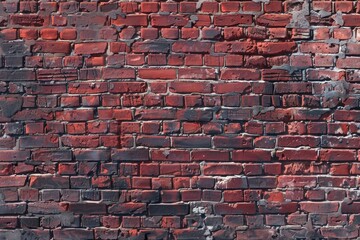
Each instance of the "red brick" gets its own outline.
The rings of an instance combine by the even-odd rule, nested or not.
[[[257,48],[256,44],[253,43],[255,42],[247,41],[245,42],[231,42],[233,43],[225,42],[219,42],[215,43],[215,52],[219,52],[238,53],[249,54],[253,54],[257,53]]]
[[[221,176],[221,175],[225,176],[232,175],[237,175],[241,173],[242,171],[242,166],[239,164],[219,164],[213,163],[215,164],[206,164],[203,169],[204,173],[204,175],[217,175]]]
[[[334,44],[320,43],[304,43],[300,45],[300,51],[304,53],[337,53],[339,50],[339,46]]]
[[[252,22],[252,15],[238,14],[233,14],[231,15],[218,15],[214,16],[214,25],[217,26],[234,26],[239,24],[250,25]]]
[[[297,46],[296,43],[292,42],[280,43],[268,42],[270,43],[260,42],[262,43],[258,43],[257,46],[259,54],[270,55],[275,55],[286,54],[294,52],[297,50]]]
[[[353,150],[335,150],[330,149],[328,150],[322,149],[321,151],[320,149],[320,154],[319,156],[320,160],[325,161],[357,161],[356,154],[357,153]]]
[[[179,93],[192,93],[196,92],[201,93],[209,93],[211,90],[211,84],[204,82],[200,82],[180,81],[173,81],[175,82],[171,82],[169,86],[169,90],[172,92]]]
[[[107,43],[103,42],[99,42],[95,43],[83,43],[75,44],[75,46],[74,50],[75,54],[80,54],[78,55],[85,54],[100,54],[105,53],[107,45]]]
[[[139,69],[139,77],[145,79],[175,79],[177,74],[176,69]]]
[[[228,69],[221,72],[220,80],[259,80],[260,78],[260,73],[258,70],[252,69]]]
[[[300,205],[301,210],[302,210],[309,213],[324,213],[337,212],[339,207],[339,204],[336,202],[328,202],[324,203],[320,202],[304,202],[300,203]]]
[[[360,19],[360,15],[358,14],[354,14],[356,15],[345,15],[344,18],[343,16],[344,26],[349,27],[354,27],[358,26],[358,23]]]
[[[158,15],[152,15],[151,18],[151,25],[154,27],[161,27],[180,26],[185,26],[188,22],[188,17],[181,15],[164,15],[166,16]]]
[[[135,78],[135,73],[134,69],[126,68],[104,68],[103,71],[103,78],[106,79],[131,79]]]
[[[317,182],[316,177],[312,176],[280,176],[278,179],[278,187],[312,187],[316,186]]]
[[[140,7],[141,7],[142,12],[148,13],[157,12],[159,9],[159,4],[155,2],[142,2]]]
[[[206,80],[216,79],[216,74],[214,70],[215,69],[207,68],[198,69],[194,68],[191,69],[185,68],[178,70],[179,74],[179,79],[194,79],[199,80],[203,79]]]
[[[43,40],[56,40],[58,37],[58,31],[56,29],[48,28],[44,28],[40,30],[40,35]]]
[[[292,17],[290,14],[264,14],[258,17],[257,17],[256,21],[259,25],[269,27],[285,27],[289,24]]]
[[[85,136],[81,135],[75,136],[62,136],[61,139],[63,146],[74,147],[98,147],[99,145],[99,141],[98,136]]]

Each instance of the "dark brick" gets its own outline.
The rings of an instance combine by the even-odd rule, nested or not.
[[[166,215],[187,215],[189,212],[189,205],[187,204],[150,204],[148,207],[149,211],[149,215],[153,216]]]
[[[138,148],[136,149],[129,149],[113,150],[111,156],[112,160],[117,161],[145,161],[149,160],[149,153],[148,149],[144,148]]]
[[[69,206],[68,210],[76,214],[106,214],[106,206],[105,204],[97,203],[70,203]]]
[[[31,176],[29,186],[35,188],[41,188],[39,189],[46,188],[50,188],[48,189],[55,188],[60,188],[58,189],[65,188],[69,188],[69,179],[68,177],[52,176],[47,176],[40,175],[38,176]]]

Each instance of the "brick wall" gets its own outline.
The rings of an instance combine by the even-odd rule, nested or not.
[[[360,119],[359,103],[360,79],[360,4],[356,1],[263,0],[243,1],[202,1],[188,1],[1,1],[0,20],[0,239],[175,239],[179,240],[212,239],[284,239],[355,238],[359,237],[360,209],[359,175]]]

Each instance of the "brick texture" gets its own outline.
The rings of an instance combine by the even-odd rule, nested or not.
[[[46,240],[89,239],[239,240],[248,239],[355,239],[359,238],[360,212],[359,182],[360,116],[360,3],[356,1],[336,0],[152,1],[14,1],[0,1],[0,239],[42,239]]]

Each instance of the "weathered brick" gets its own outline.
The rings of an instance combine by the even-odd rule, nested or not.
[[[20,147],[23,148],[37,148],[41,147],[46,148],[54,148],[59,147],[59,139],[57,135],[45,135],[41,136],[24,136],[20,138]]]
[[[227,15],[223,14],[225,15],[218,15],[214,16],[214,25],[217,26],[235,26],[240,24],[249,25],[252,23],[253,16],[252,15],[240,14],[235,14]]]
[[[149,215],[151,216],[166,215],[164,216],[171,215],[187,215],[189,212],[189,204],[150,204],[148,207],[149,211]]]
[[[146,211],[146,204],[144,203],[120,203],[118,204],[117,204],[110,206],[108,211],[112,214],[144,214]]]
[[[117,161],[145,161],[149,160],[149,153],[148,149],[144,148],[139,148],[135,149],[125,149],[113,150],[111,154],[111,156],[112,160]]]
[[[94,237],[93,232],[92,230],[80,229],[72,228],[74,229],[71,228],[67,229],[57,229],[53,231],[54,233],[54,238],[61,239],[72,239],[76,238],[81,239],[91,239]]]
[[[75,150],[74,152],[74,156],[76,160],[81,161],[106,161],[110,159],[110,151],[106,150]]]
[[[48,41],[37,41],[32,47],[32,51],[36,53],[62,53],[66,54],[70,53],[71,49],[70,47],[71,47],[69,42]]]
[[[112,24],[123,26],[147,26],[148,24],[147,19],[147,15],[143,14],[139,14],[135,15],[131,14],[129,14],[125,16],[118,16],[117,19],[112,19]]]
[[[0,80],[3,81],[33,81],[36,79],[35,76],[35,71],[31,70],[13,70],[1,69],[0,72]]]
[[[57,120],[74,122],[79,121],[85,121],[92,120],[93,118],[93,111],[92,109],[88,109],[86,110],[71,110],[60,112],[56,112],[56,118]]]
[[[260,73],[258,70],[254,69],[227,69],[221,72],[220,80],[259,80],[260,78]]]
[[[181,15],[167,15],[163,16],[159,15],[152,15],[151,18],[151,25],[155,27],[162,27],[179,26],[183,26],[187,25],[188,21],[189,21],[188,17]]]
[[[29,186],[35,188],[40,188],[38,189],[47,188],[69,188],[69,178],[67,177],[39,175],[40,176],[31,176]]]
[[[0,182],[0,187],[23,187],[27,178],[26,176],[21,176],[21,175],[19,176],[0,176],[1,184]]]
[[[25,15],[12,15],[11,18],[12,23],[16,25],[27,26],[31,26],[35,27],[42,26],[44,22],[44,20],[41,16],[33,14],[27,14]]]
[[[97,203],[69,203],[69,205],[68,210],[76,214],[106,214],[106,206],[105,204]]]
[[[176,148],[206,148],[211,146],[211,139],[208,137],[195,137],[194,135],[194,137],[190,139],[186,137],[172,137],[172,146]]]
[[[270,55],[278,55],[291,53],[296,51],[297,50],[297,46],[295,42],[277,43],[271,42],[265,43],[258,43],[257,46],[259,54]]]
[[[26,210],[26,203],[24,202],[21,202],[17,203],[4,203],[0,204],[0,214],[3,215],[20,214],[24,214]]]
[[[269,27],[286,27],[290,22],[292,16],[289,14],[264,14],[255,19],[257,20],[256,21],[259,25]]]
[[[222,203],[218,203],[214,205],[214,210],[215,214],[225,215],[232,214],[245,214],[243,215],[251,214],[255,214],[256,210],[256,207],[254,203],[242,203],[230,204]]]
[[[82,54],[86,55],[89,54],[101,54],[105,53],[107,47],[107,43],[105,42],[97,42],[95,43],[83,43],[75,44],[74,49],[74,53],[77,54],[81,55]]]
[[[203,42],[198,42],[180,41],[176,41],[172,46],[172,51],[177,52],[197,53],[207,53],[209,52],[211,47],[211,43]]]
[[[132,46],[132,51],[136,53],[168,53],[170,49],[170,44],[166,42],[135,42]]]
[[[214,145],[217,148],[236,148],[234,149],[243,148],[251,148],[252,146],[252,138],[248,137],[234,136],[236,137],[217,136],[216,135],[213,139]]]
[[[232,159],[235,161],[270,161],[271,159],[271,153],[270,151],[258,150],[237,150],[239,151],[234,151],[232,154]]]
[[[14,150],[1,150],[0,153],[0,161],[3,162],[15,162],[28,160],[30,157],[30,151],[26,150],[22,151]]]
[[[104,70],[103,68],[103,73],[102,75],[104,79],[131,79],[135,78],[135,73],[134,69],[126,68],[105,68]]]
[[[359,137],[360,115],[358,98],[360,77],[359,71],[360,5],[355,1],[148,1],[18,1],[4,1],[0,12],[0,81],[0,215],[0,238],[9,239],[206,239],[319,239],[358,238],[359,233],[356,227],[360,222],[358,207]]]
[[[311,213],[322,213],[337,212],[339,207],[339,204],[336,202],[328,202],[324,203],[320,202],[302,202],[301,204],[300,202],[300,207],[303,211]]]
[[[114,93],[138,93],[145,92],[147,88],[147,84],[144,82],[111,82],[109,88],[109,92]]]
[[[242,171],[242,166],[239,164],[219,164],[216,163],[212,164],[208,164],[204,165],[203,172],[204,170],[204,175],[237,175],[241,173]]]

